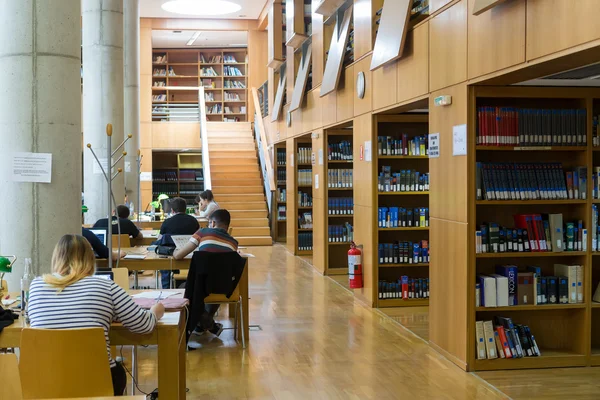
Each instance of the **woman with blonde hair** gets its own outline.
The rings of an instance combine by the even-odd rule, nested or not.
[[[28,312],[32,328],[52,329],[103,328],[106,342],[108,360],[110,364],[115,396],[123,395],[127,381],[124,367],[113,360],[110,356],[109,331],[112,321],[117,319],[132,332],[144,334],[152,332],[157,322],[164,314],[164,306],[158,302],[150,311],[144,310],[135,304],[132,298],[121,288],[112,281],[93,276],[95,269],[95,257],[90,244],[84,237],[77,235],[64,235],[55,247],[52,258],[52,273],[36,279],[31,283]]]

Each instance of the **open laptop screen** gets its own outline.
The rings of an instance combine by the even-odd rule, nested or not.
[[[99,228],[92,228],[90,229],[89,229],[103,244],[105,247],[107,244],[107,229]]]

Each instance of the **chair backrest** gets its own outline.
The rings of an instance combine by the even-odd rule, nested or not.
[[[121,247],[122,248],[127,248],[131,247],[131,241],[129,235],[125,234],[118,235],[113,233],[112,238],[112,245],[113,249],[118,248],[119,243],[118,239],[120,235]]]
[[[21,345],[20,370],[24,399],[44,399],[104,396],[112,396],[114,392],[103,328],[69,329],[61,330],[24,328],[21,337]]]
[[[17,400],[23,399],[20,376],[17,358],[15,354],[0,354],[0,377],[2,377],[2,388],[1,390],[3,398]]]
[[[230,235],[232,235],[233,231],[233,227],[229,227],[227,233]]]
[[[0,292],[8,292],[8,285],[6,280],[0,280]]]
[[[128,269],[126,268],[114,268],[112,269],[114,282],[119,286],[125,290],[129,290],[129,278]]]

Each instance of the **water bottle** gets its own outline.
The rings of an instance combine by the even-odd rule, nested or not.
[[[32,262],[31,258],[24,258],[24,273],[21,279],[21,311],[26,323],[29,323],[27,312],[27,307],[29,296],[30,286],[34,278],[32,270]]]

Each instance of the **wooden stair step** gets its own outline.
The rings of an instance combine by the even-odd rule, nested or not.
[[[265,202],[265,197],[263,193],[259,194],[223,194],[219,196],[219,197],[215,199],[219,204],[231,202],[248,202],[246,203],[254,202]]]
[[[249,179],[256,180],[260,180],[260,171],[249,171],[245,170],[246,168],[242,169],[238,168],[238,172],[215,172],[211,167],[211,178],[212,182],[222,180]]]
[[[248,236],[244,237],[237,237],[235,238],[241,246],[271,246],[273,242],[272,238],[269,236]]]
[[[240,227],[268,227],[268,220],[265,216],[264,218],[232,218],[230,226],[234,229]]]
[[[267,225],[267,227],[236,227],[232,228],[233,233],[231,234],[235,237],[254,236],[270,236],[270,229]]]
[[[250,137],[209,137],[208,140],[209,145],[216,144],[220,144],[241,143],[250,144],[254,145],[254,138]]]
[[[216,173],[236,173],[240,171],[248,172],[252,172],[252,169],[246,166],[242,168],[241,169],[239,165],[222,165],[218,164],[214,165],[211,162],[211,177],[214,177]],[[256,172],[260,172],[257,164],[256,169],[255,167]]]
[[[216,143],[210,144],[209,142],[209,149],[211,153],[215,150],[220,150],[218,149],[227,150],[243,150],[250,151],[255,149],[255,147],[254,143]]]
[[[236,218],[266,218],[267,216],[267,210],[236,210],[228,209],[229,212],[231,216],[232,220]]]
[[[248,158],[244,157],[234,158],[232,157],[214,158],[211,155],[210,162],[211,167],[214,165],[235,165],[242,166],[240,165],[249,166],[257,166],[258,164],[256,158]]]
[[[263,198],[261,201],[249,201],[245,202],[235,201],[218,201],[220,208],[231,210],[260,210],[267,211],[266,203]]]
[[[211,160],[216,157],[218,158],[229,157],[245,157],[257,159],[257,154],[255,150],[238,150],[224,149],[226,150],[220,149],[210,149],[209,155]]]
[[[226,131],[208,132],[208,139],[217,138],[225,138],[238,137],[242,137],[246,138],[247,137],[252,138],[254,137],[251,130],[247,131]]]
[[[211,176],[212,185],[220,187],[223,186],[230,186],[234,187],[243,186],[260,186],[262,183],[259,178],[245,179],[216,179]]]
[[[226,194],[263,194],[264,189],[263,186],[245,186],[241,187],[217,186],[213,186],[212,191],[215,195]]]
[[[207,122],[207,129],[210,136],[211,133],[224,132],[247,131],[251,131],[251,122],[238,122],[234,123],[226,122]]]

